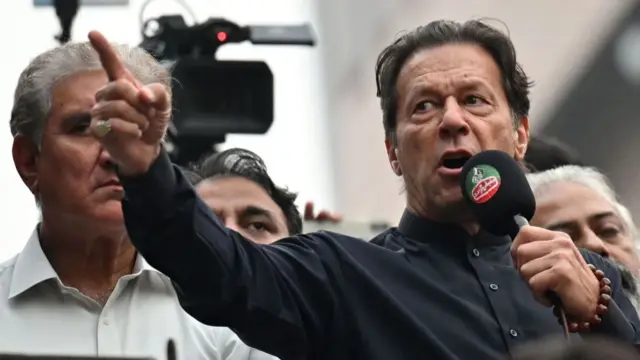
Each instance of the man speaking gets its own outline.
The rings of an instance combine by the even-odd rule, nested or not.
[[[374,244],[333,233],[317,233],[286,238],[271,245],[256,245],[225,227],[199,198],[177,168],[172,166],[160,143],[171,115],[170,99],[162,87],[141,86],[122,66],[105,39],[98,32],[89,35],[112,82],[96,96],[99,103],[93,110],[93,131],[118,163],[126,195],[122,205],[130,238],[150,264],[173,279],[184,309],[203,323],[231,327],[246,343],[285,359],[497,359],[527,341],[563,332],[549,302],[551,292],[563,305],[572,331],[598,333],[636,344],[640,321],[620,286],[620,277],[615,268],[595,254],[581,254],[566,234],[529,226],[522,227],[514,241],[482,231],[459,189],[461,168],[472,155],[488,150],[501,150],[515,160],[522,161],[528,142],[529,81],[516,61],[513,45],[506,35],[478,21],[464,22],[435,21],[402,36],[380,54],[376,74],[383,113],[389,162],[394,172],[405,180],[408,207],[398,227],[381,234]]]

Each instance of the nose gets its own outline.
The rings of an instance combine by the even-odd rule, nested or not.
[[[590,229],[588,229],[583,236],[583,238],[577,245],[593,252],[602,256],[602,257],[609,258],[609,253],[606,247],[605,243],[601,238],[597,236],[597,234]]]
[[[114,160],[109,153],[105,148],[101,147],[98,161],[99,159],[99,164],[104,167],[107,168],[111,169],[111,168],[115,169],[116,168],[116,164]]]
[[[442,138],[449,138],[468,135],[470,131],[469,127],[463,116],[463,111],[454,97],[449,97],[445,100],[442,118],[439,128],[439,136]]]

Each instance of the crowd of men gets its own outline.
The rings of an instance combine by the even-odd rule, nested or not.
[[[166,341],[173,339],[179,359],[498,359],[502,358],[541,359],[580,353],[585,345],[592,356],[606,348],[610,357],[633,358],[632,347],[640,344],[637,231],[632,217],[602,173],[581,163],[576,155],[556,143],[529,137],[529,78],[517,62],[515,50],[507,35],[479,21],[455,22],[440,19],[405,34],[384,49],[377,61],[376,76],[390,169],[404,181],[407,207],[398,225],[367,241],[329,232],[304,234],[295,194],[273,183],[260,156],[244,149],[231,149],[209,156],[191,170],[172,165],[161,143],[172,113],[169,73],[141,49],[111,44],[100,33],[92,32],[87,43],[68,43],[37,56],[22,73],[17,84],[10,124],[14,141],[12,151],[16,169],[35,198],[43,217],[20,254],[0,266],[0,353],[166,357]],[[501,150],[530,168],[527,178],[538,202],[535,215],[514,240],[483,231],[467,206],[458,183],[462,165],[473,155],[486,150]],[[559,299],[568,324],[571,346],[563,338],[563,319],[553,298]],[[324,212],[316,216],[305,210],[305,217],[338,222],[340,217]],[[556,346],[531,345],[553,336]]]

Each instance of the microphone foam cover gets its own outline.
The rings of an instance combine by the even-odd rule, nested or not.
[[[481,227],[488,232],[500,236],[509,234],[514,225],[514,216],[520,215],[529,220],[534,216],[536,206],[535,199],[524,172],[515,160],[507,153],[495,150],[490,150],[479,153],[470,158],[465,164],[462,170],[460,179],[462,192],[476,218],[479,222]]]

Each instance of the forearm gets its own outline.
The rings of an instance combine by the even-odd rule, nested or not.
[[[125,190],[125,198],[123,202],[123,210],[126,227],[132,242],[149,263],[160,271],[168,275],[176,284],[185,289],[196,288],[203,277],[207,277],[207,282],[214,282],[227,276],[229,272],[224,260],[229,257],[219,253],[233,253],[234,244],[227,231],[216,219],[212,219],[214,226],[210,226],[208,235],[217,240],[217,246],[213,248],[203,241],[198,233],[197,227],[202,216],[199,211],[196,197],[189,193],[193,190],[176,171],[164,151],[159,157],[146,174],[132,178],[120,176]]]
[[[228,230],[198,197],[178,169],[173,167],[164,151],[147,173],[139,177],[122,179],[126,195],[123,205],[125,220],[131,241],[150,264],[171,278],[176,288],[183,308],[194,317],[205,324],[232,327],[247,344],[284,358],[302,356],[314,346],[310,342],[323,335],[324,327],[321,321],[327,318],[326,314],[335,313],[333,289],[326,275],[323,264],[314,250],[295,242],[290,249],[283,246],[259,246]]]

